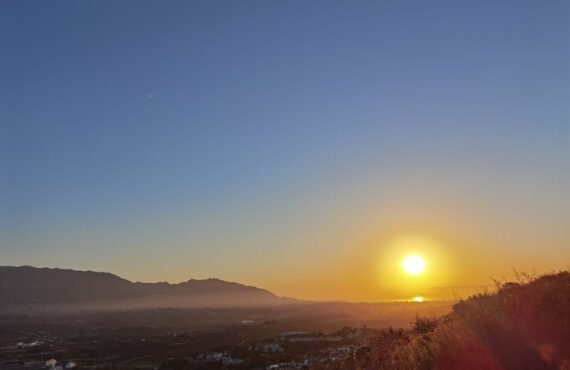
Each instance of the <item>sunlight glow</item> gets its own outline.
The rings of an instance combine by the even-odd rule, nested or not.
[[[421,257],[416,255],[406,256],[402,263],[402,266],[407,273],[414,276],[418,276],[424,272],[426,267],[426,261]]]

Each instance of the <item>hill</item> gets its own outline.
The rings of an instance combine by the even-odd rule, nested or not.
[[[414,370],[432,369],[447,370],[570,370],[570,271],[535,277],[522,276],[517,283],[499,283],[495,293],[481,293],[455,304],[451,313],[439,318],[427,318],[417,317],[410,330],[391,328],[383,331],[366,345],[351,355],[334,363],[315,367],[321,369],[365,370],[369,369]]]
[[[162,283],[148,283],[132,282],[109,273],[47,268],[0,266],[0,310],[10,310],[28,308],[64,308],[87,309],[143,308],[162,307],[231,307],[269,305],[291,303],[291,300],[278,297],[269,291],[251,286],[215,279],[196,280],[192,279],[178,284]]]

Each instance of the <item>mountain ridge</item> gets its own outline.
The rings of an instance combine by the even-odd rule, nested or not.
[[[106,303],[114,307],[120,306],[120,302],[124,302],[127,308],[169,307],[242,306],[269,305],[291,303],[292,299],[280,297],[265,289],[233,282],[225,281],[218,278],[192,279],[178,283],[160,282],[151,283],[145,282],[134,282],[108,272],[85,271],[45,267],[25,266],[0,266],[0,308],[57,305],[75,305],[104,307]]]

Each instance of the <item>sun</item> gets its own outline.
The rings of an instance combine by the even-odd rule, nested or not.
[[[406,273],[410,275],[416,276],[421,275],[425,271],[426,267],[426,263],[424,259],[420,256],[416,255],[410,255],[403,259],[402,266]]]

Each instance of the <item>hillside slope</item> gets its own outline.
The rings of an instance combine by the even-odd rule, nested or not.
[[[456,370],[570,370],[570,272],[566,271],[537,278],[524,278],[518,283],[499,283],[496,294],[482,293],[455,304],[451,313],[438,319],[416,318],[411,330],[389,329],[348,357],[329,365],[324,365],[315,369],[378,370],[386,369],[399,370],[423,369]]]

